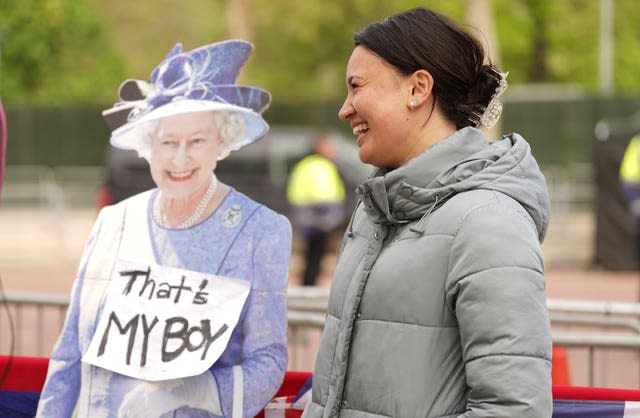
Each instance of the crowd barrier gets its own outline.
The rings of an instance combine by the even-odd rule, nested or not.
[[[40,396],[40,392],[44,384],[48,367],[48,358],[44,357],[12,356],[0,356],[0,418],[31,418],[35,416],[38,401]],[[306,393],[311,383],[311,372],[301,371],[287,371],[284,380],[273,401],[256,418],[268,418],[287,417],[291,416],[290,412],[285,413],[282,407],[286,406],[290,408],[297,395]],[[301,412],[301,407],[298,407],[298,416]]]
[[[552,388],[553,400],[553,418],[583,418],[588,417],[611,418],[629,418],[640,417],[640,390],[617,388],[605,388],[559,385],[554,384]],[[45,380],[48,364],[48,357],[0,356],[0,417],[9,418],[34,417],[41,390]],[[287,371],[282,386],[273,399],[257,417],[262,418],[285,418],[300,417],[305,404],[310,398],[310,391],[312,375],[309,371]]]
[[[640,353],[640,304],[605,301],[595,301],[556,299],[547,299],[552,328],[553,349],[553,383],[568,385],[573,384],[570,374],[568,350],[580,349],[585,354],[578,363],[586,365],[587,376],[581,379],[589,386],[610,386],[606,378],[609,371],[605,356],[606,350],[622,350]],[[0,342],[7,346],[6,341],[12,340],[14,344],[12,354],[23,356],[47,356],[63,323],[69,296],[14,292],[6,292],[0,299],[13,314],[15,336],[10,335],[0,316]],[[288,290],[287,303],[289,358],[289,369],[300,370],[313,368],[313,356],[325,321],[328,296],[328,289],[311,287],[293,287]],[[600,380],[596,381],[596,365],[600,365]],[[638,367],[634,364],[624,371],[629,374]],[[572,365],[574,370],[582,365]]]

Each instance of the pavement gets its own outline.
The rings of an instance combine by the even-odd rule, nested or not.
[[[97,213],[91,209],[76,209],[14,208],[0,207],[0,279],[4,291],[43,293],[53,295],[68,296],[82,250]],[[553,218],[543,249],[545,258],[547,297],[554,298],[607,301],[640,302],[640,272],[619,272],[590,269],[594,243],[594,215],[588,212],[575,213],[558,214]],[[640,388],[640,350],[600,349],[591,352],[587,349],[567,348],[571,385],[590,385],[590,374],[594,374],[594,386]],[[312,370],[319,337],[319,330],[306,330],[290,337],[290,369]],[[21,355],[47,355],[55,342],[63,313],[23,313],[17,319],[21,319],[20,328],[32,327],[39,314],[56,321],[38,332],[46,353],[35,353],[35,344],[26,337],[21,337]],[[302,267],[299,244],[295,240],[290,269],[290,286],[299,286]],[[7,312],[0,309],[0,354],[7,354],[11,348]],[[322,272],[318,285],[326,288],[330,286],[332,267],[335,263],[335,253],[331,252],[324,259]],[[575,330],[576,326],[554,326],[554,330]],[[590,371],[590,361],[595,365]]]

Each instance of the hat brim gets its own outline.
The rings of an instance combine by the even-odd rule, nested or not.
[[[111,135],[110,142],[113,146],[124,149],[132,149],[137,151],[142,157],[149,158],[144,151],[149,146],[145,143],[148,124],[149,122],[156,121],[169,116],[197,112],[204,112],[208,111],[217,112],[225,111],[234,113],[242,118],[244,122],[244,130],[243,134],[227,143],[221,153],[219,159],[223,159],[230,153],[258,140],[268,132],[269,126],[261,115],[251,109],[231,104],[207,100],[182,99],[173,101],[154,109],[114,130]]]

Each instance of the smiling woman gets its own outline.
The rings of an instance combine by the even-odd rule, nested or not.
[[[53,353],[37,416],[105,416],[164,416],[254,417],[279,389],[287,363],[286,334],[286,292],[291,244],[291,226],[286,218],[216,179],[214,172],[219,161],[235,151],[260,139],[269,129],[261,115],[270,103],[270,93],[256,87],[234,85],[239,70],[253,49],[251,43],[237,40],[216,43],[183,53],[178,44],[151,74],[150,82],[127,80],[120,86],[120,102],[103,114],[112,127],[111,145],[136,151],[147,160],[156,188],[103,208],[88,240],[78,272],[65,325]]]
[[[527,142],[519,134],[511,134],[491,143],[480,129],[494,124],[503,110],[498,98],[507,86],[506,75],[486,60],[479,42],[448,18],[425,8],[416,8],[371,24],[355,35],[355,45],[346,69],[347,93],[338,117],[349,122],[357,141],[360,159],[377,167],[376,171],[356,189],[360,199],[344,238],[331,285],[327,316],[314,371],[312,400],[305,409],[304,418],[335,417],[379,418],[384,417],[551,417],[551,391],[551,333],[545,302],[544,270],[540,245],[548,229],[550,205],[545,180]]]

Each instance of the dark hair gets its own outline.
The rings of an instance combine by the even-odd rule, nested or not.
[[[480,116],[493,97],[499,82],[499,72],[490,64],[484,65],[485,54],[481,44],[472,36],[447,17],[425,8],[415,8],[386,18],[382,21],[370,24],[354,36],[355,44],[365,47],[397,69],[400,74],[409,75],[420,69],[426,69],[434,77],[434,97],[447,117],[456,124],[457,129],[467,126],[477,126]]]

